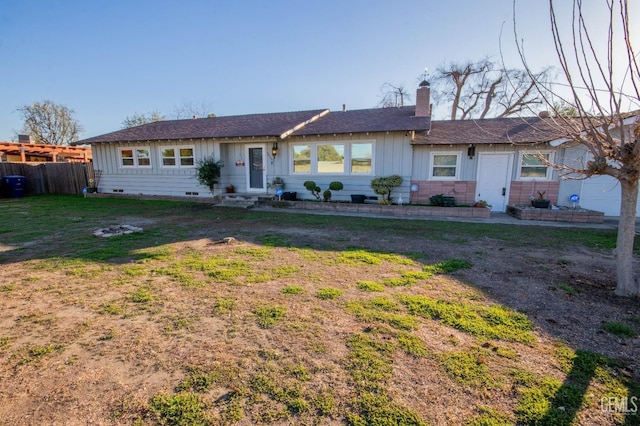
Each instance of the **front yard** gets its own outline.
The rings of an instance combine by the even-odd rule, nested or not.
[[[453,222],[307,215],[300,213],[247,211],[190,203],[51,196],[0,200],[0,424],[196,425],[213,424],[334,424],[375,425],[640,424],[640,416],[635,414],[640,376],[638,337],[640,311],[636,301],[613,298],[615,232],[602,230],[476,224]],[[108,238],[93,237],[94,230],[124,224],[142,227],[144,232]]]

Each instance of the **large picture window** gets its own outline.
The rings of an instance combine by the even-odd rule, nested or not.
[[[345,172],[344,161],[344,145],[340,144],[331,144],[329,145],[317,145],[318,162],[317,163],[318,173],[327,173],[342,174]]]
[[[373,156],[374,146],[373,142],[360,142],[352,143],[348,142],[330,143],[324,143],[320,142],[318,143],[299,145],[292,145],[293,162],[292,167],[293,173],[308,174],[334,174],[338,175],[357,174],[373,174]]]
[[[143,147],[139,148],[120,148],[120,163],[122,167],[151,167],[150,156],[150,149],[147,147]]]
[[[161,150],[161,159],[163,167],[172,167],[185,168],[194,167],[194,147],[163,147]]]
[[[458,178],[460,163],[460,153],[433,153],[431,159],[431,170],[430,175],[432,179],[439,180],[453,180]]]
[[[531,179],[546,180],[551,178],[551,167],[549,166],[551,159],[551,153],[539,153],[522,153],[521,157],[519,173],[519,178],[524,180]]]

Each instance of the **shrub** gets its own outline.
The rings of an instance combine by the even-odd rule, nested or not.
[[[446,196],[443,194],[437,194],[430,197],[430,204],[434,206],[451,207],[455,206],[456,205],[455,198],[450,196]]]
[[[334,181],[329,184],[329,189],[328,189],[323,192],[323,198],[325,202],[327,202],[331,199],[332,195],[332,191],[338,191],[342,190],[344,186],[341,182],[337,181]]]
[[[397,187],[401,185],[403,181],[402,177],[398,175],[393,175],[388,177],[380,177],[374,178],[371,182],[371,186],[376,194],[381,195],[384,203],[390,203],[392,198],[391,195],[393,188]]]
[[[320,196],[321,189],[319,186],[318,187],[314,181],[305,181],[303,184],[306,189],[310,191],[315,198],[319,200],[321,199]]]
[[[214,184],[218,183],[218,181],[221,175],[221,169],[223,166],[221,161],[217,161],[212,157],[206,157],[202,160],[197,162],[196,169],[196,174],[195,176],[199,183],[209,188],[212,193],[213,193]]]

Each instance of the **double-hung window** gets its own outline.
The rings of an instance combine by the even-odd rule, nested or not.
[[[430,178],[434,180],[455,180],[459,178],[460,162],[460,153],[432,153],[431,158],[431,163]]]
[[[187,168],[194,167],[195,164],[194,159],[194,147],[162,147],[160,150],[162,165],[163,167],[180,168]]]
[[[522,152],[520,158],[519,179],[524,180],[536,179],[539,180],[546,180],[550,179],[552,170],[549,163],[552,161],[552,153],[528,152]]]
[[[150,158],[150,147],[137,147],[135,148],[120,148],[120,163],[122,167],[151,167]]]

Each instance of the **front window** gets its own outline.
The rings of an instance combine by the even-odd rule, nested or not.
[[[293,173],[310,174],[335,174],[339,175],[358,174],[373,174],[373,158],[374,144],[371,142],[362,142],[352,143],[348,142],[334,143],[324,143],[321,142],[317,143],[292,146],[293,160],[292,168]]]
[[[432,158],[431,176],[433,179],[452,180],[458,178],[459,162],[460,154],[454,153],[447,153],[437,154],[433,153]]]
[[[551,170],[549,166],[551,158],[551,153],[524,153],[521,155],[520,172],[520,179],[549,179]]]
[[[306,145],[297,145],[293,147],[293,173],[311,173],[311,151],[310,146]]]
[[[359,143],[351,145],[351,174],[372,174],[372,155],[373,143]]]
[[[150,156],[150,149],[145,147],[146,148],[126,148],[120,149],[120,159],[122,167],[151,167]]]
[[[194,147],[165,147],[161,149],[162,167],[194,167]]]
[[[318,173],[326,173],[343,174],[345,170],[344,165],[344,145],[333,144],[329,145],[317,145],[318,160],[317,164],[318,168]]]

